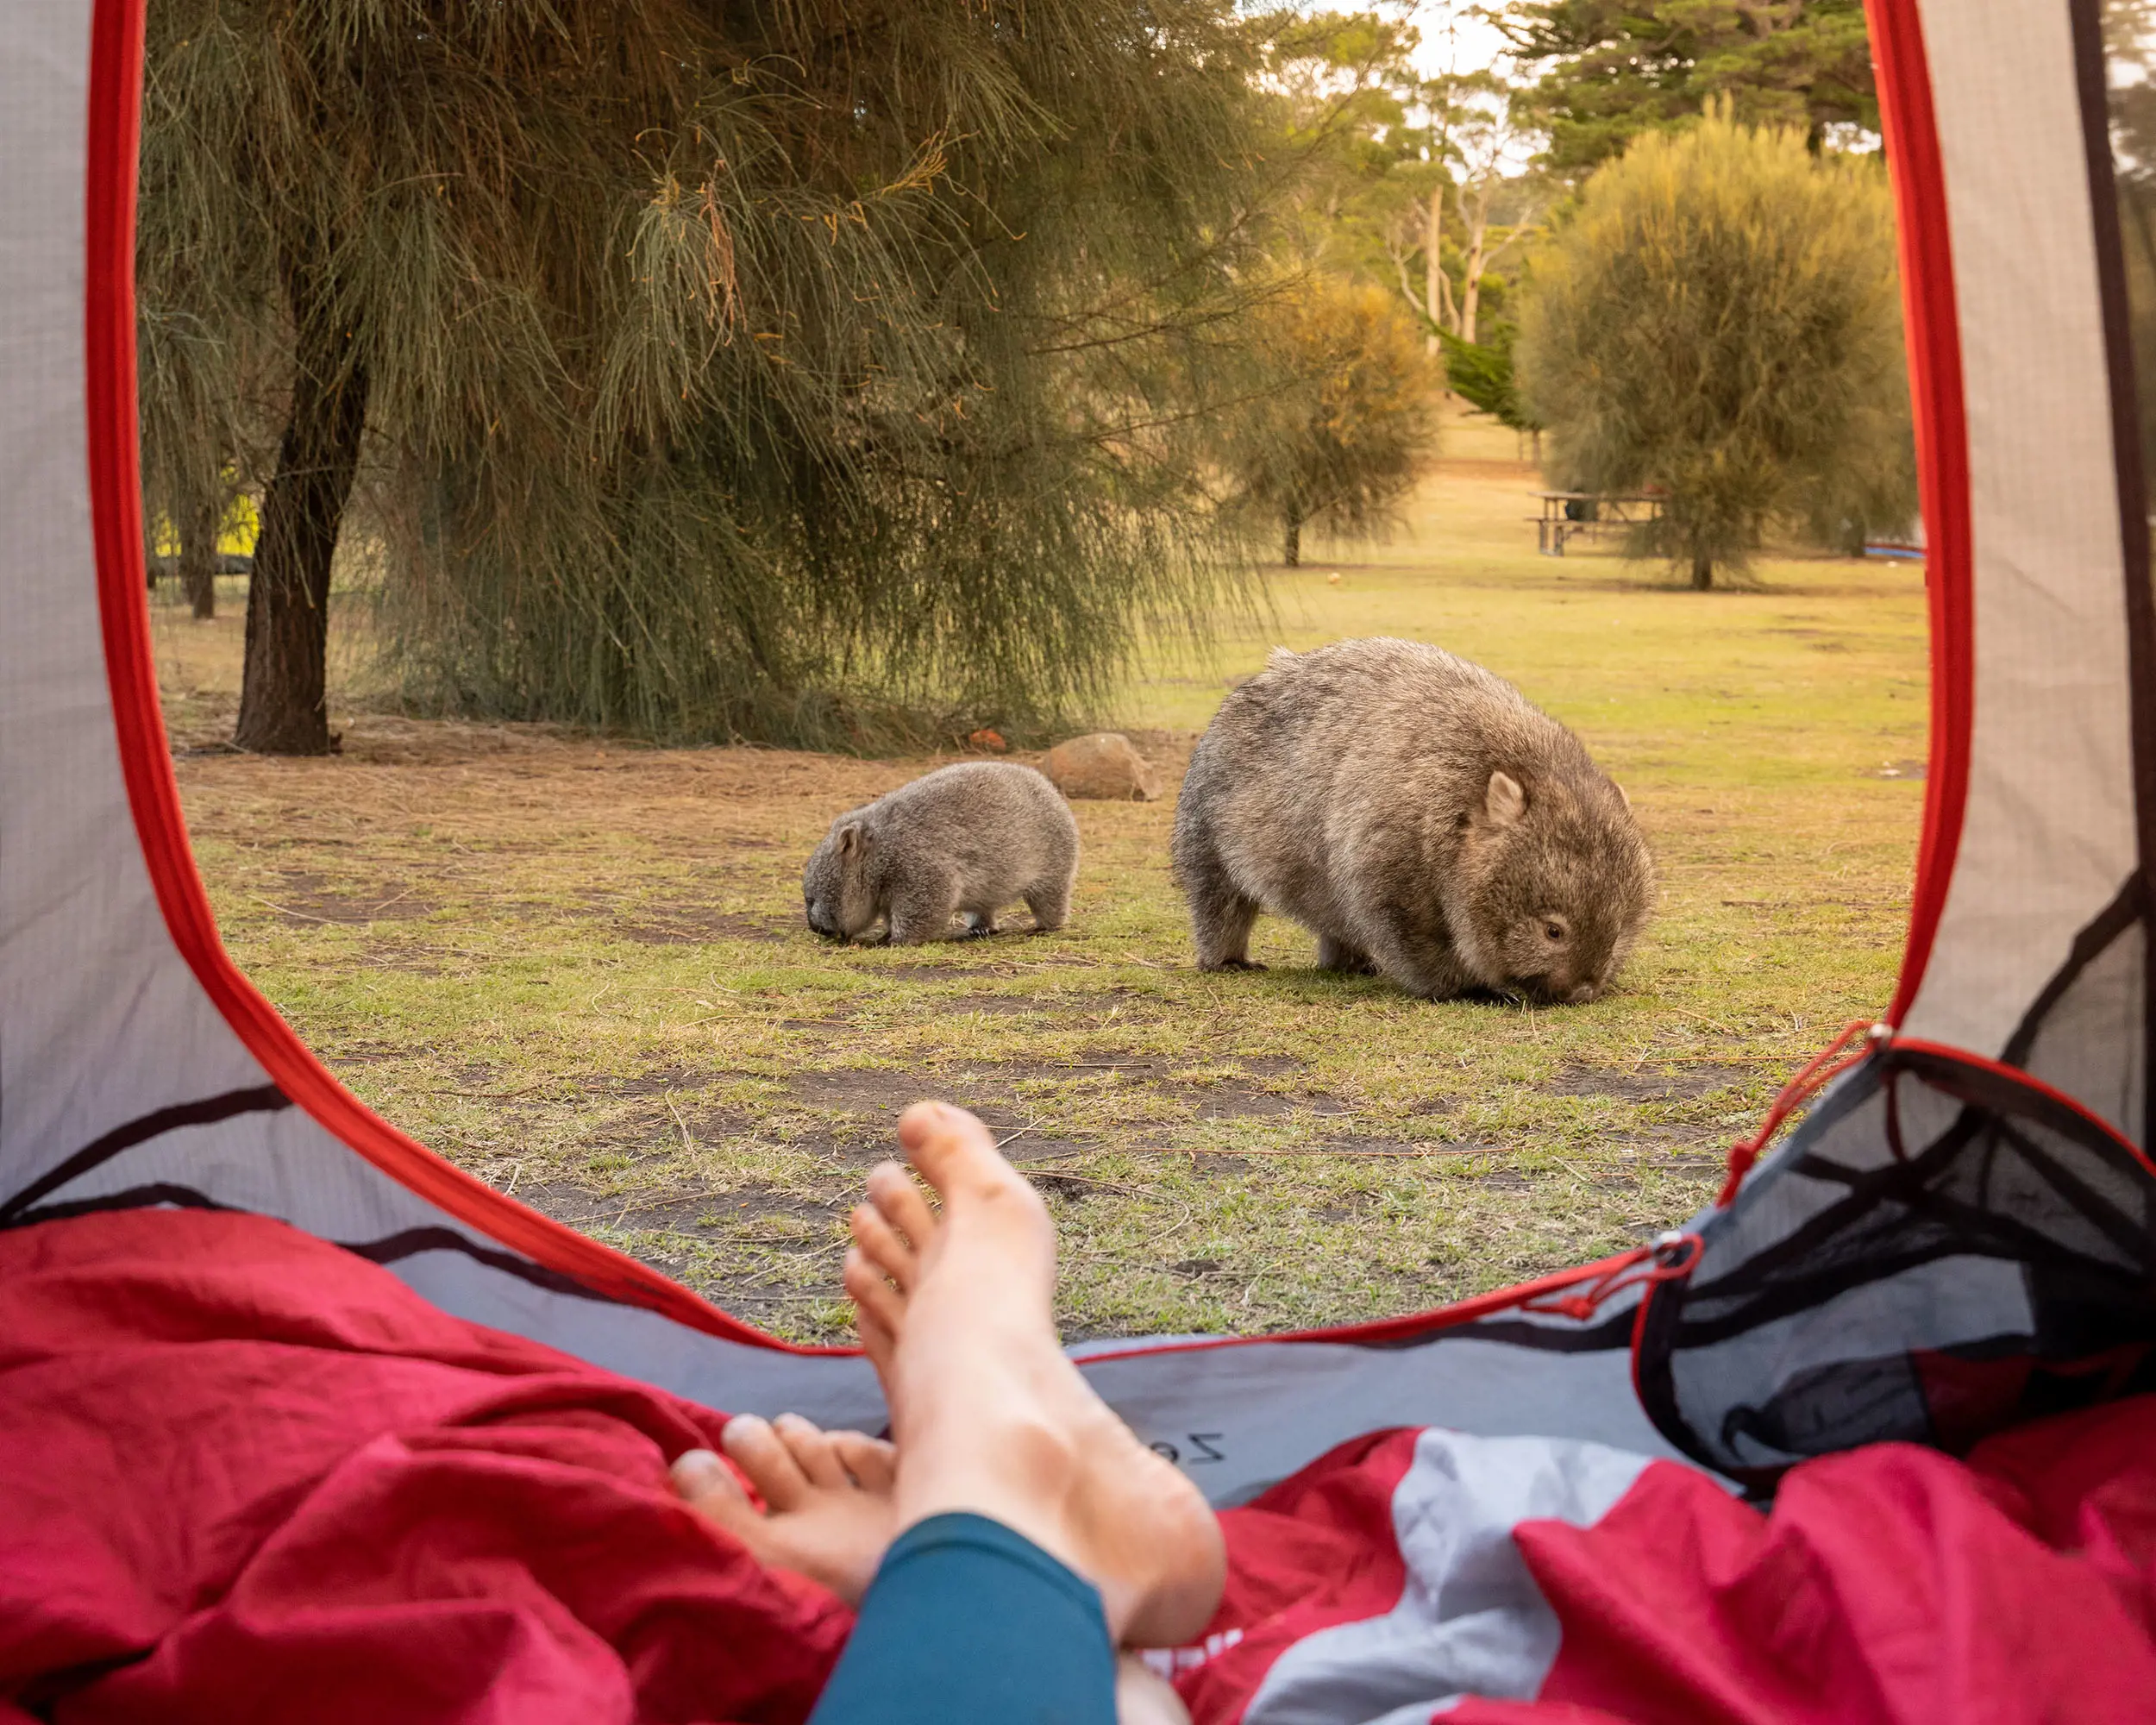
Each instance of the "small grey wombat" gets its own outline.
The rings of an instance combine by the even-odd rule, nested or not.
[[[1647,920],[1654,885],[1650,854],[1621,790],[1595,768],[1580,740],[1490,672],[1431,646],[1382,637],[1346,642],[1300,655],[1275,649],[1263,672],[1231,693],[1194,752],[1181,794],[1173,833],[1175,871],[1188,900],[1201,969],[1246,969],[1249,932],[1261,907],[1294,919],[1318,934],[1322,967],[1380,973],[1413,994],[1440,999],[1481,988],[1551,1001],[1586,1002],[1605,989]]]
[[[1032,768],[1008,762],[974,762],[942,768],[837,819],[805,866],[803,888],[807,921],[818,934],[842,940],[858,938],[883,918],[893,944],[918,944],[943,937],[953,911],[963,912],[970,935],[993,934],[999,908],[1023,898],[1040,930],[1057,929],[1066,922],[1079,859],[1079,832],[1070,809],[1046,778]]]

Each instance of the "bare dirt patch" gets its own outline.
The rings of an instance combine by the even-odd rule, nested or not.
[[[612,932],[618,938],[641,945],[704,945],[731,939],[746,939],[766,943],[782,943],[801,932],[772,919],[724,912],[682,907],[661,919],[626,919],[613,924]]]
[[[289,925],[316,924],[363,925],[376,921],[409,920],[431,915],[439,906],[438,900],[421,894],[413,882],[385,883],[360,893],[331,886],[324,875],[314,872],[281,873],[258,900]]]
[[[1016,1016],[1062,1009],[1066,1004],[1059,1000],[1045,1000],[1033,997],[998,994],[969,994],[948,997],[937,1002],[939,1009],[951,1013],[992,1016]]]
[[[895,1099],[908,1087],[908,1075],[896,1070],[843,1070],[794,1074],[785,1082],[786,1092],[791,1099],[818,1107],[879,1114],[898,1113],[906,1104]]]
[[[713,1083],[740,1075],[713,1069],[673,1067],[624,1075],[616,1074],[580,1080],[580,1088],[592,1095],[623,1097],[645,1097],[699,1090]]]
[[[1561,1096],[1620,1098],[1631,1101],[1667,1101],[1695,1100],[1724,1088],[1751,1083],[1758,1076],[1754,1069],[1700,1062],[1662,1070],[1624,1070],[1568,1063],[1543,1088],[1546,1094]]]
[[[1188,1104],[1202,1120],[1281,1119],[1303,1112],[1324,1114],[1342,1113],[1335,1099],[1325,1094],[1284,1095],[1232,1080],[1205,1083],[1175,1082],[1159,1083],[1151,1087],[1159,1094]]]

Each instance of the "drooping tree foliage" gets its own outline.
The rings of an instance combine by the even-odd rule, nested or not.
[[[1890,196],[1877,160],[1811,156],[1799,132],[1739,125],[1722,110],[1684,134],[1646,135],[1588,183],[1576,214],[1539,258],[1518,354],[1528,400],[1553,436],[1553,472],[1569,489],[1666,493],[1663,519],[1643,530],[1636,549],[1687,565],[1695,586],[1710,586],[1716,567],[1741,570],[1770,524],[1856,521],[1877,530],[1899,526],[1914,512],[1914,480]]]
[[[330,562],[356,482],[375,505],[385,648],[412,699],[467,712],[628,726],[656,735],[865,742],[881,717],[927,711],[1023,725],[1098,694],[1141,633],[1194,625],[1238,586],[1202,478],[1219,411],[1263,393],[1263,350],[1248,339],[1270,175],[1252,72],[1257,31],[1225,0],[914,0],[896,8],[819,0],[718,8],[682,0],[509,0],[479,9],[411,0],[165,0],[151,9],[140,271],[151,484],[175,488],[210,457],[172,428],[220,427],[222,461],[269,448],[238,741],[302,753],[329,746],[322,682]]]
[[[1862,0],[1516,0],[1499,18],[1522,66],[1539,74],[1519,95],[1518,110],[1524,122],[1548,134],[1548,166],[1560,175],[1583,175],[1619,154],[1643,133],[1691,121],[1716,101],[1729,103],[1740,122],[1797,129],[1815,154],[1837,124],[1877,132],[1879,122]]]
[[[1423,347],[1421,333],[1384,289],[1317,274],[1301,279],[1269,304],[1259,321],[1263,348],[1286,369],[1288,382],[1238,417],[1228,446],[1241,509],[1278,527],[1283,563],[1299,565],[1302,529],[1315,524],[1347,537],[1367,536],[1384,527],[1393,506],[1412,487],[1436,442],[1435,408],[1444,373]]]

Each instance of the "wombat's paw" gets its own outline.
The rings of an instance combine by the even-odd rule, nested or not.
[[[1326,938],[1320,940],[1318,954],[1318,963],[1319,969],[1344,975],[1365,975],[1376,974],[1376,966],[1369,956],[1360,950]]]
[[[1211,964],[1204,964],[1198,967],[1204,971],[1231,971],[1259,972],[1266,970],[1268,967],[1263,963],[1244,958],[1227,958]]]

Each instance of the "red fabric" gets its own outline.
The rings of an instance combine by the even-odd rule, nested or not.
[[[1561,1631],[1557,1658],[1532,1701],[1467,1700],[1436,1716],[1436,1725],[2107,1725],[2156,1719],[2156,1397],[2143,1396],[2038,1422],[1981,1445],[1964,1461],[1916,1446],[1879,1445],[1796,1467],[1764,1514],[1690,1468],[1651,1463],[1623,1498],[1590,1528],[1547,1520],[1520,1524],[1514,1536]],[[1393,1497],[1408,1467],[1416,1433],[1380,1433],[1343,1446],[1224,1521],[1231,1557],[1230,1591],[1209,1636],[1178,1657],[1177,1685],[1200,1725],[1238,1721],[1282,1652],[1316,1630],[1387,1614],[1401,1600],[1407,1575],[1391,1539]]]
[[[1561,1650],[1536,1703],[1470,1703],[1445,1716],[1449,1725],[1553,1725],[1556,1721],[1623,1720],[1633,1725],[1914,1725],[2049,1721],[2091,1725],[2156,1718],[2156,1398],[2141,1397],[2040,1422],[1981,1446],[1964,1462],[1914,1446],[1881,1445],[1800,1465],[1786,1479],[1769,1515],[1733,1499],[1690,1470],[1656,1463],[1595,1527],[1524,1523],[1514,1535],[1563,1628]]]
[[[666,1460],[717,1437],[723,1417],[528,1342],[447,1317],[379,1268],[277,1223],[240,1214],[129,1211],[0,1233],[0,1695],[63,1725],[122,1721],[478,1725],[478,1722],[793,1721],[805,1717],[851,1622],[839,1602],[807,1583],[771,1574],[673,1499]]]
[[[1413,1461],[1416,1430],[1394,1428],[1343,1443],[1251,1503],[1220,1516],[1228,1559],[1226,1587],[1209,1636],[1178,1656],[1177,1687],[1196,1720],[1236,1719],[1274,1661],[1294,1643],[1324,1628],[1383,1614],[1400,1598],[1407,1573],[1393,1534],[1392,1496]]]
[[[1919,0],[1867,0],[1866,8],[1890,175],[1894,188],[1921,511],[1926,530],[1932,656],[1931,757],[1906,948],[1887,1023],[1900,1026],[1921,988],[1957,862],[1966,810],[1975,700],[1974,618],[1971,478],[1958,298],[1946,186]]]
[[[850,1624],[843,1607],[808,1584],[770,1574],[672,1498],[664,1460],[717,1436],[723,1417],[523,1340],[447,1317],[378,1267],[266,1220],[218,1214],[126,1211],[0,1234],[0,1722],[791,1722],[805,1716]],[[1445,1725],[1929,1725],[1929,1721],[2104,1722],[2156,1717],[2156,1396],[2038,1422],[1978,1446],[1965,1462],[1911,1446],[1878,1446],[1795,1469],[1766,1515],[1689,1469],[1654,1463],[1594,1527],[1529,1521],[1514,1536],[1562,1630],[1557,1658],[1536,1701],[1463,1703]],[[1200,1724],[1234,1719],[1282,1651],[1315,1632],[1389,1611],[1405,1584],[1391,1513],[1417,1434],[1399,1430],[1355,1440],[1224,1520],[1231,1557],[1229,1590],[1213,1635],[1185,1654],[1179,1684]]]

